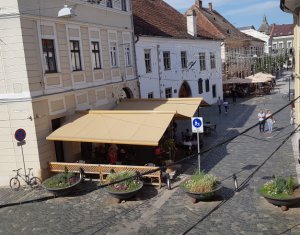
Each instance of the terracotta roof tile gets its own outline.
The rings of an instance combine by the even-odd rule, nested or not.
[[[287,24],[279,25],[273,24],[271,27],[271,29],[270,36],[275,37],[282,36],[286,36],[293,35],[294,34],[293,27],[294,27],[293,24]]]
[[[135,33],[140,35],[151,36],[173,37],[176,38],[188,38],[192,39],[193,37],[187,33],[187,23],[186,16],[182,14],[173,8],[162,0],[132,0],[133,14]],[[197,36],[200,38],[217,39],[221,39],[215,35],[210,33],[207,29],[202,27],[198,25],[197,32]]]

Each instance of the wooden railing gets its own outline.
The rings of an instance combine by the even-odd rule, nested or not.
[[[129,171],[138,172],[141,174],[145,173],[149,171],[157,169],[157,167],[149,166],[142,166],[120,165],[114,165],[96,164],[74,163],[52,162],[49,163],[49,168],[51,172],[64,172],[66,168],[69,172],[79,172],[79,169],[82,168],[86,174],[94,174],[99,175],[100,181],[102,183],[104,183],[107,175],[111,174],[111,172],[116,172]],[[150,182],[145,182],[145,184],[153,185],[157,185],[160,189],[162,185],[161,173],[160,170],[158,170],[154,172],[149,174],[143,175],[144,178],[150,178]]]

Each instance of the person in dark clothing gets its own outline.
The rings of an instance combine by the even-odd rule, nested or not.
[[[236,102],[236,98],[237,94],[235,88],[232,88],[231,90],[232,100],[234,104]]]

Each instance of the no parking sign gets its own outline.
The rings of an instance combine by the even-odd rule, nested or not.
[[[191,121],[192,121],[192,132],[195,133],[203,133],[203,118],[201,117],[193,117]]]

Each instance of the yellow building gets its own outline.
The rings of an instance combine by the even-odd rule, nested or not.
[[[74,114],[76,110],[99,109],[108,109],[112,107],[122,98],[139,98],[139,90],[136,75],[133,41],[133,33],[131,4],[130,0],[40,0],[1,0],[0,19],[0,151],[0,185],[8,185],[14,169],[23,168],[23,160],[21,148],[15,138],[15,131],[20,128],[24,129],[27,133],[23,147],[24,159],[27,168],[32,167],[36,176],[44,177],[47,172],[48,161],[66,161],[71,162],[80,158],[81,147],[80,143],[68,143],[47,141],[46,137]]]
[[[298,97],[300,94],[300,40],[299,35],[300,31],[299,26],[300,28],[300,4],[299,0],[281,0],[280,3],[280,8],[285,12],[293,14],[294,26],[294,43],[293,47],[294,51],[294,60],[295,66],[294,70],[295,90],[295,97]],[[296,117],[296,123],[300,124],[300,103],[298,99],[296,103],[295,101]]]

